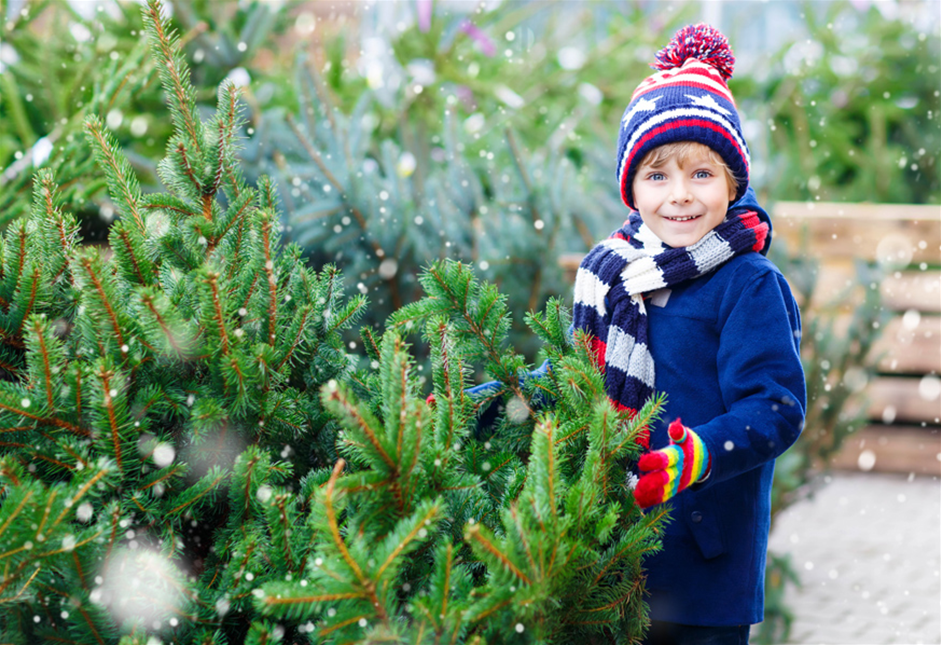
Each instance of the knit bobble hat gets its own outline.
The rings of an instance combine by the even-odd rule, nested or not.
[[[726,81],[731,78],[734,66],[734,56],[725,36],[711,26],[700,24],[685,27],[676,33],[670,43],[656,55],[657,61],[650,66],[660,71],[645,79],[635,90],[622,118],[618,142],[617,176],[623,202],[633,210],[632,185],[637,168],[649,151],[665,144],[683,141],[699,142],[711,148],[721,156],[740,183],[733,203],[744,195],[748,184],[750,160],[735,103]]]

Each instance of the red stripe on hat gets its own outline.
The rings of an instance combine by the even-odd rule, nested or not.
[[[702,119],[685,119],[677,121],[671,121],[661,125],[647,133],[636,143],[630,152],[623,168],[620,187],[622,198],[627,204],[625,197],[627,172],[631,167],[635,154],[650,140],[668,130],[684,127],[703,127],[720,134],[732,144],[744,161],[746,156],[738,143],[729,133],[726,129],[710,121]]]

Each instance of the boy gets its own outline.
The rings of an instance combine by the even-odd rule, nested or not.
[[[764,257],[770,243],[770,220],[748,187],[749,159],[734,102],[726,84],[735,61],[723,35],[706,25],[683,28],[657,57],[659,71],[639,85],[623,117],[619,138],[617,174],[623,201],[633,211],[623,227],[591,250],[582,263],[576,279],[574,325],[591,333],[597,359],[605,371],[607,395],[622,409],[639,410],[656,390],[668,396],[661,422],[651,427],[633,495],[641,507],[670,503],[672,519],[665,528],[662,551],[645,561],[652,622],[646,643],[747,643],[750,624],[762,621],[764,572],[770,519],[770,494],[774,460],[797,439],[803,424],[806,392],[799,354],[800,325],[798,308],[781,273]]]

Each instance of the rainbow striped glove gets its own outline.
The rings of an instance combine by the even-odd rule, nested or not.
[[[707,448],[699,436],[676,419],[669,426],[670,445],[663,449],[649,452],[641,456],[638,466],[641,472],[641,476],[633,492],[637,504],[645,509],[657,504],[663,503],[691,485],[699,481],[709,472],[710,458]]]

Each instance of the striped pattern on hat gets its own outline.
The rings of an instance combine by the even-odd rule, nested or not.
[[[676,248],[667,246],[644,225],[639,213],[634,212],[621,228],[592,249],[583,260],[576,274],[573,319],[574,328],[589,332],[596,363],[604,370],[606,393],[616,407],[635,413],[652,397],[655,385],[655,364],[648,344],[646,307],[643,295],[659,289],[674,286],[709,273],[737,255],[763,250],[769,228],[754,211],[729,212],[724,221],[691,246]]]
[[[638,165],[651,150],[662,145],[684,141],[700,142],[716,151],[740,182],[734,202],[743,196],[748,184],[750,157],[733,97],[726,83],[733,70],[734,58],[725,38],[720,32],[706,25],[701,24],[680,29],[668,46],[657,55],[659,71],[641,82],[635,90],[622,118],[618,141],[617,175],[622,199],[633,210],[632,184]]]

